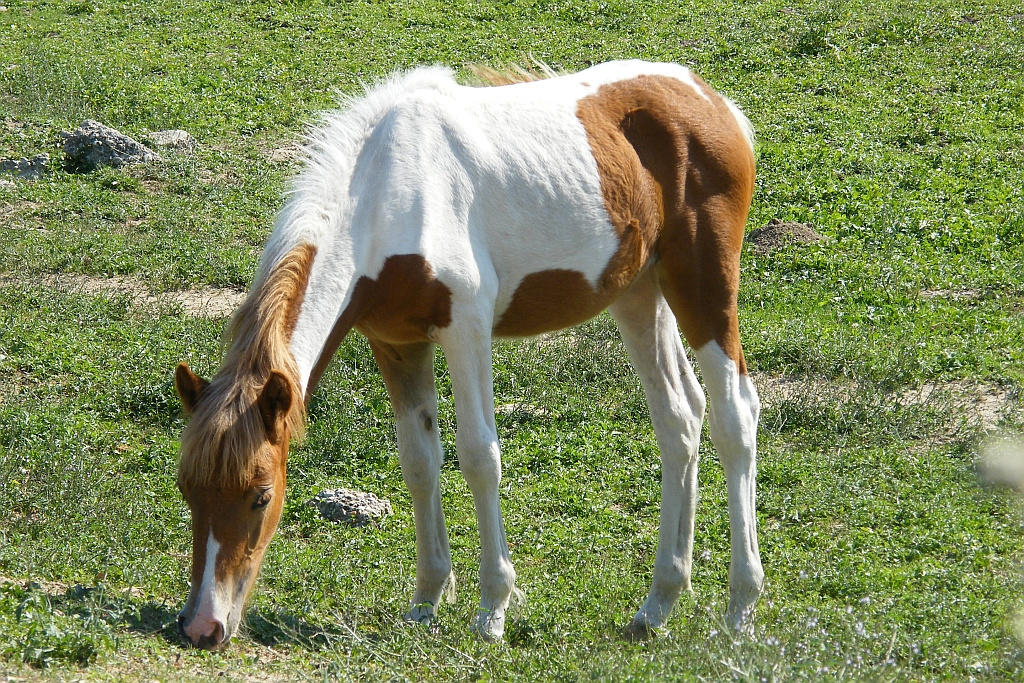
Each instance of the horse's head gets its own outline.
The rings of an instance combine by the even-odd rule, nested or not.
[[[297,399],[293,385],[286,375],[274,369],[260,386],[241,387],[217,377],[212,384],[196,376],[184,362],[176,368],[175,384],[190,422],[183,433],[177,485],[191,510],[193,539],[191,585],[188,598],[177,619],[179,631],[193,646],[205,649],[222,649],[237,629],[248,596],[254,584],[265,550],[281,518],[285,489],[290,426],[287,418]]]

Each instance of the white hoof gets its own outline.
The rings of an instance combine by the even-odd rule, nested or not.
[[[763,573],[758,569],[753,580],[745,582],[732,582],[732,572],[730,572],[730,599],[725,618],[727,624],[734,632],[752,634],[755,607],[763,588]]]
[[[470,627],[470,631],[486,642],[494,642],[499,641],[503,638],[505,617],[503,612],[500,614],[480,608],[474,618]]]
[[[413,602],[408,612],[403,615],[403,621],[410,623],[416,623],[429,624],[436,618],[436,604],[443,600],[450,604],[456,602],[456,581],[454,572],[450,572],[446,578],[436,599],[430,599],[429,594],[425,600],[417,600],[422,594],[414,596]]]
[[[434,619],[436,615],[434,606],[431,602],[427,602],[412,605],[409,611],[403,615],[403,620],[408,623],[430,624]]]

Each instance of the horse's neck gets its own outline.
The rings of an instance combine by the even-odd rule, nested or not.
[[[342,329],[337,325],[339,317],[346,308],[351,297],[356,271],[356,266],[350,245],[340,249],[335,245],[322,245],[318,251],[290,341],[290,349],[296,363],[300,385],[304,394],[308,397],[327,363],[350,328],[351,324]]]

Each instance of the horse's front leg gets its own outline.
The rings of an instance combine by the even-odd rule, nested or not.
[[[481,542],[481,604],[470,628],[486,640],[495,640],[503,637],[505,613],[514,590],[515,576],[506,539],[498,494],[501,477],[501,461],[494,414],[490,320],[489,316],[469,316],[471,320],[458,320],[437,334],[447,360],[457,415],[456,447],[461,470],[473,495]]]
[[[444,457],[438,433],[436,388],[433,371],[434,344],[430,342],[397,346],[371,340],[370,345],[387,387],[395,414],[399,455],[404,480],[411,494],[415,518],[417,557],[416,589],[409,612],[404,616],[408,621],[424,622],[432,619],[443,593],[453,602],[455,594],[450,549],[440,497],[439,474]]]

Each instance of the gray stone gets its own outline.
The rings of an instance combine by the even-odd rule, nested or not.
[[[39,154],[30,159],[25,158],[17,159],[0,159],[0,172],[11,173],[23,178],[37,178],[47,173],[49,169],[50,156],[47,154]]]
[[[174,129],[152,132],[147,136],[147,140],[152,144],[157,147],[169,149],[181,153],[189,153],[194,151],[198,144],[196,140],[187,131]]]
[[[318,509],[322,517],[331,521],[345,522],[355,526],[365,526],[372,521],[379,519],[392,513],[392,507],[388,500],[379,498],[371,493],[366,493],[342,488],[323,490],[306,503]]]
[[[117,168],[131,164],[155,161],[160,159],[158,154],[140,143],[114,129],[92,120],[86,120],[73,133],[62,133],[65,140],[63,148],[66,156],[65,165],[67,169],[72,171],[87,172],[103,166],[111,166]]]

